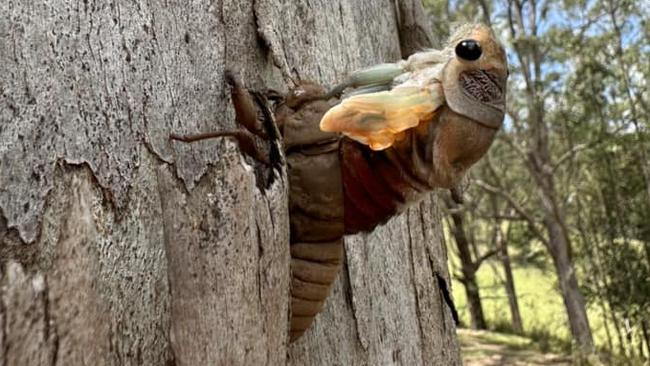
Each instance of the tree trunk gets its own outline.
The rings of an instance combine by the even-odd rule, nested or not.
[[[568,250],[569,246],[559,224],[553,220],[546,218],[545,224],[549,233],[549,249],[554,262],[563,299],[569,322],[571,333],[582,351],[588,353],[594,352],[591,330],[586,312],[586,305],[578,284]]]
[[[623,332],[622,328],[621,321],[615,311],[611,311],[612,307],[610,303],[609,307],[610,311],[610,315],[617,337],[619,348],[619,353],[627,358],[628,353],[627,351],[628,347],[626,344],[625,337],[623,336]]]
[[[645,342],[645,346],[646,350],[648,353],[647,359],[650,359],[650,332],[648,328],[648,322],[644,320],[644,321],[641,322],[641,328],[643,340]]]
[[[452,190],[450,197],[446,199],[446,203],[451,212],[450,216],[453,222],[452,233],[458,251],[458,255],[461,263],[461,271],[462,277],[460,281],[465,289],[466,296],[470,315],[470,327],[473,329],[487,329],[487,325],[484,316],[476,273],[478,271],[480,263],[474,261],[470,248],[470,244],[465,231],[463,214],[459,211],[462,204],[462,193]]]
[[[543,221],[548,237],[547,247],[553,259],[560,284],[560,288],[569,320],[571,333],[581,352],[590,354],[595,351],[584,299],[579,289],[570,253],[571,247],[564,211],[555,182],[549,137],[552,129],[546,115],[545,104],[543,99],[542,82],[543,78],[542,71],[546,60],[537,38],[539,29],[536,16],[538,3],[534,1],[526,4],[526,11],[521,3],[510,2],[507,14],[512,37],[516,39],[520,37],[529,37],[534,40],[529,47],[522,47],[522,43],[516,41],[514,45],[525,81],[525,95],[526,99],[529,147],[526,156],[526,166],[534,179],[543,214]],[[529,22],[522,21],[526,14]]]
[[[571,245],[566,224],[564,209],[559,202],[558,195],[553,174],[548,140],[549,128],[544,119],[543,103],[534,96],[529,96],[531,109],[531,122],[534,126],[533,133],[534,149],[529,152],[528,168],[536,182],[538,195],[540,199],[543,212],[543,223],[548,236],[547,246],[554,263],[569,322],[571,333],[581,352],[589,354],[594,352],[593,340],[587,314],[585,301],[579,288],[571,256]]]
[[[5,1],[0,3],[0,334],[0,365],[255,365],[306,364],[461,364],[450,307],[447,269],[437,199],[431,197],[370,235],[351,237],[347,244],[347,263],[333,294],[312,329],[292,347],[288,343],[289,255],[286,171],[271,171],[241,155],[233,142],[226,139],[188,145],[168,142],[169,132],[192,133],[234,128],[234,115],[224,83],[224,68],[234,69],[249,87],[285,90],[297,79],[313,79],[329,87],[356,68],[402,57],[430,43],[429,28],[418,0],[302,1],[239,0],[179,2],[140,1],[68,2],[53,0],[39,3]]]
[[[507,235],[504,239],[501,227],[501,220],[495,218],[495,232],[496,234],[495,243],[499,251],[499,258],[503,267],[505,280],[504,285],[508,300],[511,315],[512,329],[516,334],[523,334],[523,324],[521,316],[514,282],[514,278],[508,250],[508,244]],[[496,211],[496,204],[495,206],[495,213]]]

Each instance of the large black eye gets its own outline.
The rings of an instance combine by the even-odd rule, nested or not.
[[[464,40],[457,44],[455,51],[456,55],[461,58],[469,61],[473,61],[478,59],[482,55],[482,50],[478,42],[469,38],[468,40]]]

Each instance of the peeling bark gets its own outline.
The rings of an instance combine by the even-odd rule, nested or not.
[[[53,0],[36,4],[8,1],[0,3],[0,365],[105,364],[109,365],[280,364],[318,364],[325,359],[344,364],[460,364],[455,326],[434,275],[448,278],[436,199],[432,198],[369,235],[350,238],[347,245],[347,265],[324,312],[308,335],[294,346],[288,347],[289,252],[286,172],[275,170],[276,180],[268,187],[256,185],[256,174],[268,173],[264,167],[243,157],[228,139],[191,144],[169,143],[168,133],[198,133],[234,127],[234,115],[223,78],[225,68],[235,69],[250,88],[285,90],[301,77],[332,85],[352,70],[375,63],[397,60],[428,39],[415,34],[409,43],[409,29],[428,30],[424,17],[397,15],[396,9],[410,9],[413,14],[423,14],[419,1],[303,1],[238,0],[182,2],[126,1],[73,3]]]

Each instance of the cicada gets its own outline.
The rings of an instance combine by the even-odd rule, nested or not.
[[[435,188],[450,188],[457,184],[467,170],[486,153],[504,119],[508,71],[505,51],[489,27],[477,23],[458,28],[443,49],[422,51],[396,63],[379,64],[353,73],[342,83],[329,92],[313,82],[302,81],[273,109],[274,119],[280,132],[286,158],[289,183],[290,238],[292,262],[290,339],[295,340],[306,331],[321,309],[342,266],[344,235],[369,231],[401,212]],[[210,136],[234,136],[244,152],[262,162],[269,162],[256,139],[268,137],[259,126],[268,122],[268,104],[259,98],[252,98],[240,83],[231,81],[237,121],[246,128],[235,132],[223,132]],[[193,137],[172,136],[187,141],[207,137],[206,134]]]

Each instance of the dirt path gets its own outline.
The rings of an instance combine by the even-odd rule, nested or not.
[[[535,365],[571,366],[571,361],[570,357],[561,355],[544,353],[540,352],[532,341],[527,338],[506,334],[484,331],[477,331],[465,329],[459,329],[458,333],[461,343],[463,358],[465,366],[512,366]]]

